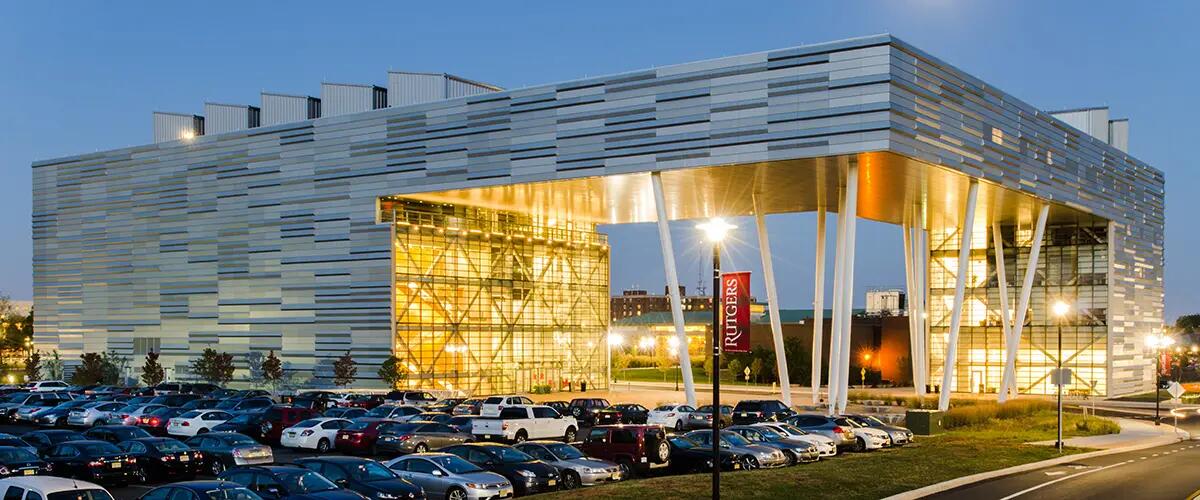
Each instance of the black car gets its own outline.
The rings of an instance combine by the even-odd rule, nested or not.
[[[667,438],[671,451],[668,469],[675,473],[709,472],[712,468],[712,447],[702,445],[680,435],[672,435]],[[741,469],[741,462],[737,454],[727,450],[720,450],[721,464],[722,471],[728,471]]]
[[[37,475],[49,473],[46,462],[25,448],[10,446],[0,446],[0,478],[30,475]]]
[[[205,398],[222,400],[233,396],[239,392],[239,391],[232,389],[223,388],[219,388],[206,394],[204,394]]]
[[[270,398],[270,394],[268,391],[259,389],[248,389],[244,390],[240,390],[227,397],[227,399],[244,399],[262,397]]]
[[[353,419],[365,416],[367,412],[367,410],[363,408],[351,407],[335,407],[325,410],[322,414],[323,417],[338,418]]]
[[[443,423],[455,429],[458,432],[469,434],[473,434],[473,422],[481,417],[474,415],[462,415],[458,416],[455,416]]]
[[[454,454],[488,471],[502,475],[512,483],[516,495],[524,495],[558,490],[560,477],[555,467],[533,458],[533,457],[510,446],[496,443],[467,443],[443,448],[438,451]]]
[[[140,482],[151,482],[172,479],[189,479],[204,471],[203,454],[175,439],[162,437],[147,437],[127,440],[117,446],[136,461],[138,465],[136,479]]]
[[[649,410],[643,406],[638,404],[616,404],[603,409],[595,413],[595,425],[614,424],[645,424],[647,420]]]
[[[315,457],[296,460],[296,464],[318,473],[338,485],[372,499],[424,499],[425,495],[420,487],[400,477],[394,472],[376,461],[362,458],[339,456]]]
[[[432,404],[426,407],[426,410],[430,412],[447,413],[447,414],[451,413],[454,407],[463,402],[466,401],[466,398],[447,398]]]
[[[274,401],[269,398],[263,397],[252,397],[248,398],[230,398],[223,401],[216,405],[215,409],[221,409],[233,414],[247,413],[259,411],[262,411],[274,405]]]
[[[217,478],[247,486],[265,500],[362,500],[362,495],[340,487],[320,474],[307,468],[293,465],[281,465],[277,466],[257,466],[241,467],[224,472]]]
[[[7,433],[0,433],[0,446],[10,446],[24,449],[37,456],[39,453],[38,449],[22,439]]]
[[[569,402],[565,401],[551,401],[545,402],[543,404],[552,408],[559,412],[562,415],[569,415],[570,413]]]
[[[87,438],[80,433],[68,430],[43,430],[41,431],[32,431],[22,435],[21,439],[36,449],[38,453],[43,455],[54,446],[65,442],[86,440]]]
[[[128,425],[104,425],[94,427],[84,432],[84,435],[87,439],[104,441],[115,444],[132,439],[151,437],[151,434],[139,427]]]
[[[149,402],[152,404],[159,404],[171,407],[178,407],[195,400],[205,398],[197,394],[171,394],[157,396]]]
[[[47,452],[44,457],[53,476],[77,478],[100,483],[123,485],[138,477],[136,460],[111,443],[93,440],[71,441],[56,445]]]
[[[607,400],[600,398],[577,398],[570,401],[568,405],[568,410],[570,415],[576,418],[579,424],[585,426],[591,426],[596,425],[596,418],[601,410],[610,406],[610,404]]]
[[[253,464],[272,463],[274,460],[271,448],[261,444],[248,436],[231,432],[210,432],[191,437],[185,442],[188,446],[201,452],[206,467],[213,475],[217,475],[229,468],[241,465]]]
[[[212,499],[231,500],[261,500],[261,498],[250,490],[239,484],[226,481],[214,480],[200,480],[173,483],[155,488],[141,496],[137,500],[194,500],[201,499],[208,500]]]
[[[179,408],[190,411],[191,410],[215,409],[217,405],[221,403],[220,399],[203,398],[190,401],[184,404]]]
[[[746,425],[761,422],[781,422],[797,413],[779,400],[742,400],[734,407],[732,415],[732,424],[737,425]]]
[[[265,416],[265,412],[259,411],[257,412],[252,412],[237,414],[232,418],[212,428],[212,430],[218,432],[236,432],[250,436],[259,439],[261,423]]]

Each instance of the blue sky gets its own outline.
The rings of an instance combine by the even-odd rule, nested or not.
[[[260,90],[317,94],[319,81],[385,82],[387,69],[449,72],[511,88],[885,32],[890,32],[1044,110],[1108,104],[1115,115],[1131,118],[1131,153],[1167,172],[1167,318],[1200,310],[1200,264],[1188,258],[1200,237],[1200,197],[1189,195],[1200,176],[1184,153],[1199,138],[1196,59],[1200,44],[1193,31],[1200,14],[1200,2],[876,1],[798,2],[610,1],[604,2],[382,2],[378,4],[329,2],[31,2],[6,4],[0,22],[0,134],[0,236],[0,291],[20,300],[31,298],[30,163],[35,160],[148,143],[151,110],[200,112],[204,101],[257,103]],[[768,218],[783,307],[807,307],[812,298],[813,216],[795,215]],[[612,289],[635,285],[660,290],[663,282],[654,226],[605,227],[613,244]],[[899,228],[865,222],[860,225],[856,303],[866,287],[903,284]],[[689,223],[675,224],[682,282],[691,288],[699,281],[701,250]],[[729,251],[734,267],[758,272],[752,222],[745,219],[737,246]]]

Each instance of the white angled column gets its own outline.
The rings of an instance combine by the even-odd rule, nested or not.
[[[760,253],[768,302],[769,313],[777,366],[777,370],[781,392],[781,401],[790,408],[792,404],[791,392],[782,332],[781,319],[779,315],[779,304],[773,269],[771,252],[765,220],[765,216],[761,208],[757,194],[752,194],[753,208],[755,215]]]
[[[916,395],[920,396],[921,392],[918,386],[918,376],[919,356],[917,352],[919,348],[918,338],[921,333],[919,329],[918,316],[919,312],[916,297],[921,296],[916,281],[916,240],[912,226],[907,221],[902,224],[902,235],[906,285],[906,313],[908,320],[910,339],[910,361],[914,387]]]
[[[928,250],[928,231],[919,225],[913,229],[914,249],[914,280],[918,291],[915,297],[917,308],[916,318],[917,346],[914,352],[918,358],[917,369],[914,373],[914,381],[918,397],[924,396],[928,382],[928,307],[928,265],[930,256]]]
[[[679,285],[666,209],[664,192],[660,172],[651,172],[651,178],[657,212],[657,221],[664,264],[664,272],[666,276],[668,292],[670,297],[672,317],[679,346],[678,358],[682,373],[687,404],[694,407],[696,403],[696,398],[690,357],[688,340],[686,336]],[[714,366],[714,373],[718,369]]]
[[[835,414],[836,408],[837,396],[841,386],[839,381],[838,362],[840,358],[841,338],[840,324],[841,298],[840,290],[843,286],[843,272],[845,255],[844,242],[846,225],[845,190],[839,189],[838,213],[835,237],[835,257],[834,268],[833,297],[830,337],[830,349],[827,376],[827,401],[830,414]]]
[[[825,265],[826,229],[826,208],[822,205],[817,211],[816,257],[814,279],[813,322],[813,341],[811,366],[812,405],[819,404],[822,371],[824,311]]]
[[[839,353],[841,360],[839,368],[841,386],[838,397],[838,407],[836,413],[841,414],[845,412],[848,398],[849,376],[849,365],[852,331],[852,313],[854,270],[856,247],[857,201],[858,181],[858,168],[857,164],[851,164],[848,170],[847,181],[847,192],[845,205],[847,222],[844,239],[846,257],[843,263],[843,286],[840,294],[842,298],[841,322],[839,326],[842,331],[841,336],[841,346]]]
[[[1002,335],[1007,353],[1007,346],[1012,340],[1010,334],[1011,330],[1008,295],[1008,287],[1001,227],[998,221],[992,223],[992,238],[995,255],[995,268],[997,276],[999,290],[1000,314],[1002,326]],[[1004,391],[998,391],[998,401],[1002,403],[1006,400],[1007,396]]]
[[[939,399],[939,410],[945,411],[949,408],[950,395],[952,391],[955,378],[955,367],[957,356],[958,337],[962,321],[962,312],[965,295],[965,287],[968,279],[972,238],[972,232],[979,187],[977,180],[972,180],[968,192],[965,213],[961,222],[961,239],[958,260],[958,264],[952,308],[950,328],[944,354],[944,364],[943,377]]]
[[[1015,383],[1015,364],[1019,345],[1028,307],[1034,279],[1036,273],[1048,215],[1049,205],[1044,203],[1040,208],[1033,236],[1029,257],[1020,292],[1011,331],[1005,343],[1006,352],[1004,369],[1000,391],[1000,401],[1004,401],[1010,391],[1014,394],[1018,392]]]

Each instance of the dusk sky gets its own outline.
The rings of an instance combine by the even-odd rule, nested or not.
[[[611,2],[394,2],[391,7],[340,2],[198,2],[186,3],[32,2],[7,4],[0,21],[0,158],[4,181],[0,188],[0,291],[18,300],[31,299],[31,161],[151,142],[151,110],[201,113],[204,101],[258,104],[260,90],[318,95],[321,81],[385,84],[387,69],[450,73],[513,88],[880,33],[891,33],[1043,110],[1109,105],[1114,116],[1131,119],[1130,153],[1167,173],[1166,320],[1200,310],[1200,264],[1190,259],[1200,237],[1200,197],[1190,194],[1200,177],[1183,152],[1200,140],[1198,93],[1200,40],[1193,33],[1200,9],[1197,2],[1144,2],[1134,11],[1128,2],[915,1],[757,2]],[[814,215],[796,214],[768,217],[783,308],[809,308],[812,299]],[[634,285],[661,292],[664,281],[654,225],[603,227],[612,244],[612,288],[615,293]],[[903,285],[900,229],[895,226],[866,222],[859,225],[855,303],[862,304],[865,288]],[[691,290],[702,277],[700,259],[705,256],[692,222],[673,223],[681,282]],[[742,219],[726,267],[755,272],[756,295],[764,298],[752,219]]]

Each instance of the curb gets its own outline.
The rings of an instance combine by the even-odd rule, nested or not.
[[[1128,446],[1064,456],[1046,460],[961,477],[886,497],[882,500],[914,500],[984,481],[1021,473],[1078,460],[1091,458],[1167,445],[1190,439],[1191,435],[1187,432],[1176,428],[1176,433],[1181,432],[1183,436],[1177,435],[1160,437]]]

